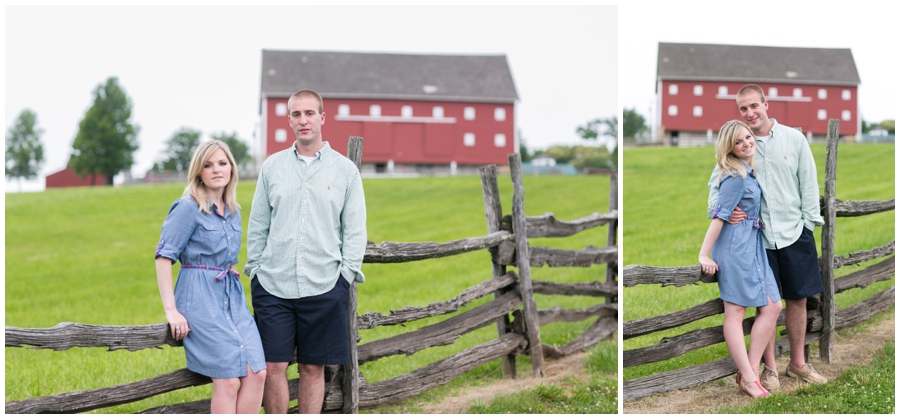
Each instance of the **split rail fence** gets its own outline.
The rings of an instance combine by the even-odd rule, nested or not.
[[[492,259],[492,277],[465,290],[450,300],[431,303],[424,307],[408,307],[392,310],[390,316],[375,312],[356,315],[356,284],[351,287],[350,324],[351,364],[326,367],[326,395],[323,410],[327,412],[357,413],[359,409],[372,409],[398,403],[444,384],[478,366],[500,357],[504,377],[515,378],[515,355],[530,354],[533,376],[542,376],[544,356],[559,357],[584,349],[613,334],[617,328],[618,309],[616,276],[618,251],[615,241],[618,216],[616,178],[611,176],[610,211],[604,214],[595,213],[571,222],[556,220],[552,214],[536,217],[524,216],[524,191],[519,154],[511,154],[509,160],[514,191],[511,215],[503,216],[499,195],[496,166],[482,167],[481,174],[488,235],[440,243],[427,242],[411,243],[384,242],[367,246],[363,264],[398,263],[445,257],[487,249]],[[63,323],[52,328],[40,329],[6,328],[6,347],[64,350],[73,347],[107,347],[110,351],[124,349],[131,351],[181,345],[171,337],[166,323],[138,326],[112,326]],[[100,389],[73,392],[5,403],[5,413],[75,413],[128,403],[180,389],[211,383],[210,378],[182,369],[137,382]],[[430,347],[451,344],[462,335],[496,323],[498,337],[406,374],[373,383],[367,383],[357,367],[361,364],[400,354],[410,355]],[[532,281],[529,268],[545,265],[553,267],[607,265],[606,281],[571,284]],[[527,237],[564,237],[609,224],[608,246],[577,251],[528,246]],[[493,297],[486,303],[433,325],[357,346],[357,330],[396,325],[458,311],[462,307],[489,295]],[[598,318],[584,333],[569,343],[558,348],[541,343],[539,326],[560,321],[581,321],[593,317]],[[533,293],[595,296],[606,298],[592,307],[576,310],[554,307],[538,310]],[[180,404],[159,406],[141,413],[209,413],[209,403],[207,399]],[[348,157],[359,166],[362,153],[362,138],[351,136]],[[298,379],[289,381],[291,398],[295,401]],[[506,270],[515,266],[519,272]]]
[[[844,256],[834,254],[835,222],[837,217],[854,217],[894,210],[894,198],[884,201],[841,201],[836,198],[835,186],[839,132],[839,121],[832,119],[829,123],[826,157],[826,172],[824,196],[819,198],[825,223],[822,232],[822,248],[819,260],[825,291],[818,297],[809,298],[807,304],[807,331],[804,352],[808,354],[810,344],[819,340],[820,358],[825,363],[832,363],[833,331],[855,325],[894,306],[894,286],[850,307],[837,310],[834,295],[853,288],[863,288],[876,282],[889,280],[895,273],[894,240],[876,248],[854,252]],[[717,361],[633,379],[623,382],[623,398],[629,400],[703,384],[736,373],[737,368],[730,356]],[[674,337],[663,338],[660,343],[652,346],[623,351],[623,368],[672,359],[694,350],[724,342],[722,326],[690,331]],[[704,276],[698,265],[675,267],[659,267],[630,265],[623,268],[623,286],[630,287],[642,285],[681,286],[716,282],[716,276]],[[678,327],[708,317],[724,313],[723,301],[718,298],[677,312],[625,322],[623,326],[623,340]],[[887,259],[858,271],[835,279],[834,270],[847,265],[857,264],[890,255]],[[776,340],[776,357],[789,350],[788,338],[784,337]],[[744,319],[743,325],[744,335],[749,334],[754,318]],[[778,326],[784,325],[784,310],[778,318]]]

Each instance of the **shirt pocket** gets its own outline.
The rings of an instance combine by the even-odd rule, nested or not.
[[[222,236],[223,231],[223,227],[214,222],[204,221],[200,225],[197,231],[200,239],[205,245],[214,248]]]
[[[752,221],[748,220],[744,220],[733,229],[731,244],[731,252],[736,255],[747,254],[754,254],[755,242],[751,240],[754,236],[755,231],[751,226]]]

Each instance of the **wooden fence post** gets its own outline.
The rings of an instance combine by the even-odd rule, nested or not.
[[[610,174],[610,186],[609,209],[611,211],[618,210],[617,174]],[[607,246],[615,246],[617,241],[617,230],[618,218],[609,222],[608,229],[608,233]],[[612,261],[607,263],[606,274],[606,283],[615,283],[617,274],[618,265],[618,261]],[[617,296],[608,296],[604,299],[606,303],[613,303],[617,302]]]
[[[524,320],[526,327],[526,334],[528,341],[528,346],[526,350],[530,352],[534,377],[543,377],[543,352],[540,338],[539,325],[539,320],[530,274],[530,252],[527,240],[527,225],[524,210],[524,188],[521,170],[521,156],[517,153],[509,154],[510,172],[514,189],[512,209],[513,231],[515,235],[516,247],[516,257],[519,274],[519,285],[521,297],[523,302]]]
[[[832,364],[832,351],[834,343],[834,334],[836,310],[834,283],[834,267],[836,208],[836,181],[837,157],[840,121],[836,119],[829,119],[827,139],[825,188],[824,193],[824,223],[821,236],[821,248],[820,269],[824,288],[822,300],[823,332],[819,346],[820,352],[819,356],[822,361],[828,364]]]
[[[488,234],[501,231],[502,208],[499,194],[496,165],[491,165],[480,168],[483,192],[485,213]],[[502,357],[501,366],[504,377],[512,379],[516,378],[516,372],[515,355],[509,354]],[[499,337],[507,333],[510,323],[508,315],[504,314],[496,322]],[[498,263],[494,257],[492,257],[493,278],[498,278],[506,274],[506,266]],[[496,299],[505,294],[505,290],[501,289],[494,292],[494,298]],[[490,248],[491,256],[496,256],[497,248]]]
[[[357,348],[357,342],[358,338],[357,329],[357,289],[355,281],[350,284],[348,309],[349,313],[349,320],[348,324],[350,363],[344,366],[343,371],[342,391],[343,395],[343,405],[342,409],[343,413],[348,413],[357,414],[359,407],[359,372]],[[363,146],[363,137],[350,136],[349,139],[347,156],[357,167],[361,172],[361,162]]]

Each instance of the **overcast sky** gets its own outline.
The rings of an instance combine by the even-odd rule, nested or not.
[[[859,112],[866,122],[877,122],[896,118],[897,104],[897,60],[896,45],[897,33],[893,15],[889,18],[878,14],[887,10],[868,2],[737,2],[652,2],[652,8],[625,2],[619,7],[620,48],[621,70],[619,90],[623,107],[635,109],[649,120],[655,113],[655,86],[658,42],[830,48],[850,48],[861,80],[859,88]]]
[[[248,143],[257,135],[261,56],[261,49],[312,50],[415,53],[507,54],[520,98],[516,112],[516,124],[531,149],[559,143],[578,143],[576,127],[592,119],[617,115],[617,45],[618,23],[616,6],[541,7],[283,6],[142,6],[5,7],[5,110],[6,132],[25,107],[37,113],[46,156],[42,171],[43,176],[64,168],[80,121],[92,102],[92,89],[113,75],[133,101],[133,121],[140,125],[140,146],[132,173],[139,178],[158,160],[165,141],[182,126],[201,130],[207,140],[212,132],[235,131]],[[16,182],[7,182],[7,191],[17,191]]]

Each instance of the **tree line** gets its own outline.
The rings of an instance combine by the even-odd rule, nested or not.
[[[112,76],[93,90],[93,102],[82,119],[72,145],[72,153],[67,164],[80,177],[90,176],[93,185],[96,175],[105,175],[110,185],[115,175],[132,167],[134,163],[134,154],[139,148],[138,135],[141,127],[132,120],[132,101],[120,85],[117,78]],[[18,179],[21,187],[21,180],[36,178],[44,161],[43,146],[41,142],[43,131],[38,125],[36,112],[24,108],[6,134],[6,177]],[[187,170],[193,150],[200,142],[201,131],[183,127],[169,139],[160,161],[155,163],[152,170],[163,171],[169,170],[180,171]],[[239,167],[245,167],[252,161],[247,144],[238,137],[236,132],[228,133],[222,132],[210,136],[229,145]]]

